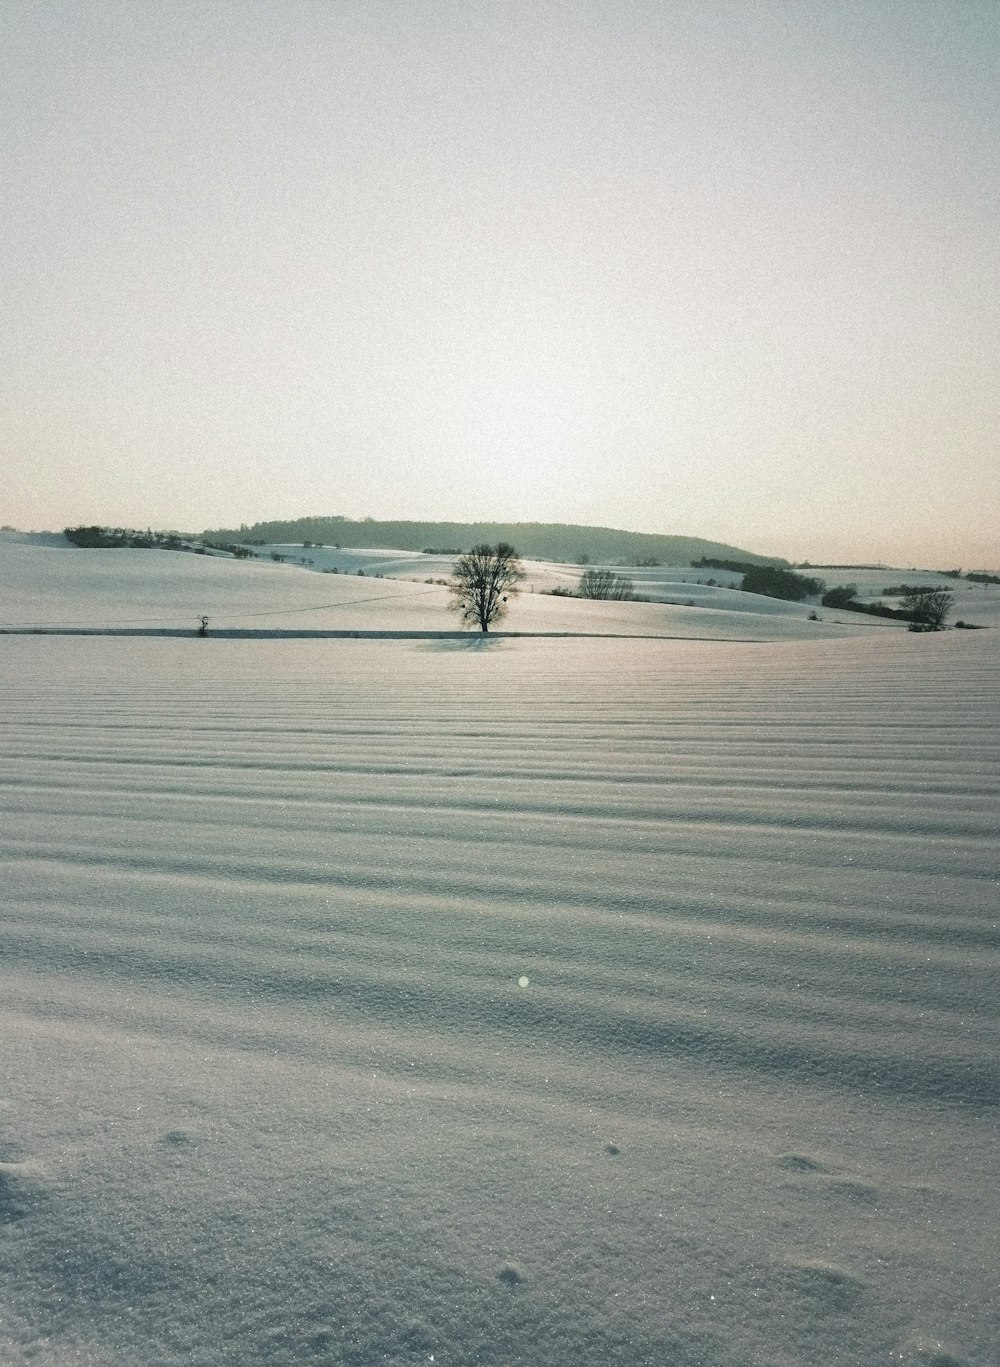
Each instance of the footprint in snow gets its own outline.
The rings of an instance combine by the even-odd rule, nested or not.
[[[175,1129],[165,1133],[162,1137],[162,1142],[166,1145],[174,1149],[178,1149],[188,1147],[197,1143],[197,1140],[187,1131],[180,1129]]]
[[[819,1160],[800,1153],[787,1153],[778,1158],[778,1166],[788,1171],[797,1172],[808,1172],[827,1173],[831,1170]]]
[[[897,1344],[890,1356],[890,1361],[897,1367],[969,1367],[968,1360],[954,1352],[939,1340],[920,1331],[908,1335]]]
[[[880,1193],[877,1187],[860,1181],[847,1179],[829,1182],[827,1190],[833,1196],[850,1200],[860,1204],[876,1206],[880,1199]]]
[[[11,1225],[25,1218],[28,1214],[37,1197],[37,1186],[31,1179],[27,1168],[20,1163],[0,1162],[0,1226]]]
[[[851,1309],[866,1289],[865,1282],[842,1267],[817,1259],[790,1260],[786,1265],[788,1278],[796,1289],[809,1296],[817,1307],[829,1311],[839,1311]]]

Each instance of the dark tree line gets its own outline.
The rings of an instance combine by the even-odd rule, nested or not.
[[[823,581],[771,566],[748,566],[740,587],[744,591],[789,601],[800,601],[822,593],[824,588]]]
[[[911,631],[937,631],[942,629],[953,604],[953,596],[949,591],[927,586],[899,586],[900,608],[893,608],[880,601],[864,603],[857,600],[857,585],[849,584],[830,589],[823,595],[822,606],[909,622]]]

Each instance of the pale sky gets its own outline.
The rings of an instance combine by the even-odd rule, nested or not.
[[[1000,5],[994,0],[740,0],[511,0],[5,0],[0,13],[0,255],[3,293],[0,335],[0,521],[30,530],[93,521],[186,530],[303,515],[578,522],[707,537],[790,558],[994,569],[1000,564]]]

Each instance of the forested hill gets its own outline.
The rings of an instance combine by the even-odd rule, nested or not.
[[[315,516],[286,521],[267,521],[237,528],[205,530],[204,538],[216,541],[310,542],[357,548],[452,551],[465,550],[478,543],[506,541],[525,557],[575,563],[586,559],[594,563],[616,562],[634,564],[647,559],[678,566],[705,557],[784,565],[786,561],[758,555],[736,547],[699,538],[634,532],[602,527],[536,523],[480,523],[353,520],[336,516]]]

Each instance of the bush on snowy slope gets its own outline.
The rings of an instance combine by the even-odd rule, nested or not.
[[[607,569],[587,568],[581,577],[578,588],[578,595],[583,598],[617,601],[636,601],[635,586],[633,580]]]
[[[742,591],[790,601],[801,601],[811,596],[821,594],[825,586],[821,580],[801,575],[772,566],[752,566],[747,569],[741,584]]]
[[[910,631],[918,632],[937,631],[942,630],[946,619],[954,603],[953,595],[946,590],[916,589],[903,596],[901,600],[904,609],[911,618]]]

